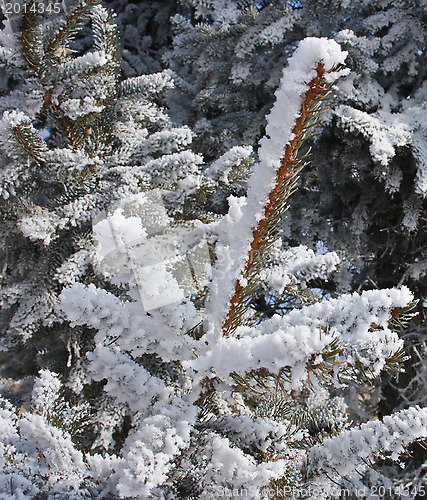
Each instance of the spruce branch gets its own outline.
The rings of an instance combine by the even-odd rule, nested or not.
[[[384,417],[382,421],[378,420],[362,424],[358,427],[347,430],[336,436],[326,439],[322,444],[314,446],[308,454],[308,479],[320,474],[330,476],[331,482],[339,481],[343,478],[353,480],[359,466],[362,470],[371,463],[373,457],[397,459],[401,453],[405,453],[409,444],[425,437],[427,412],[426,408],[413,407]]]
[[[69,17],[65,20],[64,24],[60,27],[52,41],[46,46],[46,52],[52,55],[58,54],[58,51],[65,49],[69,44],[74,36],[87,21],[92,11],[94,5],[98,4],[100,0],[82,0]]]
[[[242,276],[246,283],[244,287],[239,279],[237,283],[223,327],[224,336],[230,335],[241,323],[242,318],[249,306],[250,300],[259,281],[259,271],[262,267],[269,250],[278,237],[278,227],[288,207],[287,200],[295,191],[299,172],[309,163],[305,162],[310,151],[300,157],[298,155],[302,145],[309,138],[313,127],[317,122],[322,111],[322,103],[330,94],[332,83],[328,82],[324,75],[338,69],[333,67],[329,72],[325,70],[324,64],[319,62],[316,69],[317,74],[308,85],[308,89],[302,102],[299,115],[292,131],[294,137],[287,146],[278,171],[275,185],[270,194],[264,212],[264,216],[259,222],[254,232],[249,254]]]
[[[46,161],[46,153],[48,152],[48,148],[46,144],[43,140],[40,135],[30,122],[21,122],[13,127],[13,132],[15,139],[26,152],[35,160],[39,163],[44,164]]]
[[[34,8],[35,2],[32,0],[26,5],[22,21],[21,38],[23,56],[29,67],[36,72],[39,78],[41,78],[44,65],[44,57],[43,34],[42,25],[40,22],[40,17]]]
[[[117,26],[114,21],[113,15],[111,11],[100,6],[101,5],[96,5],[93,9],[91,14],[93,35],[94,39],[94,48],[110,57],[109,62],[103,66],[104,69],[108,69],[115,77],[116,80],[120,73],[120,46]]]
[[[94,46],[98,53],[105,57],[105,61],[98,66],[90,67],[82,73],[82,79],[90,87],[97,78],[104,77],[105,87],[101,95],[94,94],[93,103],[103,110],[84,114],[74,119],[64,116],[61,121],[64,128],[74,147],[78,148],[83,147],[89,155],[97,153],[97,149],[104,150],[112,141],[111,128],[112,118],[106,108],[116,98],[118,91],[118,83],[120,72],[120,55],[118,33],[111,11],[98,5],[91,9],[92,27],[94,39]],[[84,106],[84,100],[80,103]]]
[[[230,373],[230,376],[236,385],[235,389],[240,392],[245,391],[250,391],[256,394],[270,394],[275,400],[282,394],[287,393],[292,382],[292,366],[283,366],[276,372],[263,367],[254,369],[241,375],[235,372]],[[312,389],[315,385],[312,376],[321,382],[328,384],[340,375],[340,371],[348,371],[348,364],[339,359],[340,354],[345,350],[339,338],[330,335],[327,327],[324,334],[330,337],[330,342],[320,351],[312,354],[306,363],[305,369],[307,374],[307,386]]]
[[[414,311],[418,304],[417,300],[410,302],[407,306],[399,308],[394,308],[391,312],[391,317],[389,322],[390,326],[406,328],[409,321],[419,313]]]

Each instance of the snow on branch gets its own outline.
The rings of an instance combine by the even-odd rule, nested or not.
[[[325,473],[330,474],[338,478],[343,477],[350,478],[361,472],[366,466],[366,461],[374,457],[389,457],[394,460],[398,459],[399,455],[405,451],[407,446],[415,440],[425,438],[427,434],[427,408],[412,407],[389,416],[385,416],[382,421],[377,420],[362,424],[360,427],[351,429],[343,432],[338,436],[327,439],[322,445],[314,446],[310,451],[308,456],[309,464],[309,476]]]
[[[302,384],[311,382],[309,372],[322,365],[326,353],[336,351],[330,362],[330,373],[322,373],[331,379],[343,370],[356,367],[368,368],[372,375],[378,375],[395,355],[403,349],[403,342],[388,325],[394,311],[405,306],[414,299],[407,287],[400,289],[366,291],[360,295],[356,293],[325,301],[292,312],[284,317],[277,315],[255,327],[243,326],[237,328],[233,337],[221,336],[208,352],[193,361],[188,361],[183,364],[192,368],[201,377],[214,374],[224,379],[236,373],[240,375],[262,369],[275,374],[281,374],[286,367],[287,378],[282,385],[287,390],[300,388]]]
[[[31,118],[23,112],[14,110],[12,111],[5,111],[0,121],[0,144],[3,150],[10,154],[16,154],[15,150],[17,145],[30,156],[36,160],[43,161],[48,150],[46,144],[42,139],[39,133],[34,127],[31,122]]]
[[[172,78],[169,72],[163,71],[164,72],[147,75],[143,75],[125,80],[120,84],[119,91],[121,96],[133,95],[138,94],[154,96],[172,88],[173,88],[173,83]]]
[[[310,281],[326,276],[335,271],[341,262],[340,258],[336,252],[328,252],[324,254],[317,255],[310,249],[303,245],[292,247],[284,251],[281,246],[277,245],[277,251],[272,250],[271,259],[271,264],[261,271],[261,278],[264,284],[269,290],[273,290],[279,294],[283,294],[284,292],[291,293],[294,286],[298,289],[298,287],[305,288]]]
[[[194,346],[194,340],[182,334],[178,335],[171,327],[171,325],[184,332],[190,328],[195,315],[194,308],[189,302],[171,305],[168,311],[168,315],[163,316],[162,308],[152,310],[150,316],[146,315],[144,308],[140,301],[132,302],[123,302],[112,294],[92,285],[86,286],[77,282],[73,287],[64,290],[61,295],[60,307],[73,326],[80,325],[88,325],[99,330],[95,340],[98,345],[113,345],[137,356],[147,352],[155,353],[167,361],[191,357]],[[159,272],[159,280],[163,277]],[[106,359],[100,361],[105,363]],[[156,271],[152,268],[148,270]]]
[[[257,275],[257,270],[262,262],[261,258],[275,239],[277,225],[283,218],[286,207],[286,201],[295,188],[295,178],[302,166],[298,166],[301,160],[297,158],[298,150],[318,116],[323,98],[329,93],[332,82],[346,72],[337,69],[344,61],[346,55],[335,41],[325,39],[307,38],[301,42],[284,73],[280,86],[276,93],[276,102],[267,118],[266,136],[260,141],[259,162],[255,167],[250,178],[247,199],[241,199],[237,207],[231,205],[228,216],[219,228],[219,242],[216,249],[217,255],[216,275],[211,286],[211,309],[213,317],[217,318],[213,326],[216,331],[220,329],[220,321],[225,335],[229,334],[236,328],[245,309],[244,298],[246,290],[250,293]],[[234,238],[235,233],[239,233],[239,238]]]
[[[28,412],[18,414],[10,403],[0,397],[0,489],[3,498],[32,498],[39,493],[48,485],[49,489],[55,490],[71,498],[77,498],[73,493],[85,481],[90,483],[90,472],[84,461],[84,455],[76,449],[69,433],[49,424],[42,415]]]
[[[342,105],[337,108],[335,113],[340,119],[343,127],[347,129],[351,132],[358,132],[371,141],[370,152],[374,160],[380,163],[381,165],[386,166],[394,156],[396,148],[404,146],[410,143],[410,135],[405,124],[398,120],[398,116],[384,111],[378,112],[376,116],[372,116],[365,112]]]

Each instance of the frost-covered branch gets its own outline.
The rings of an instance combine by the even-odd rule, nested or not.
[[[224,333],[228,334],[235,329],[246,307],[244,303],[244,290],[250,293],[256,281],[257,271],[262,264],[261,256],[272,243],[276,226],[281,220],[286,209],[286,200],[295,188],[295,177],[299,171],[297,153],[320,109],[321,101],[328,92],[330,84],[344,72],[334,71],[335,67],[343,63],[346,55],[334,41],[323,39],[305,39],[299,46],[285,71],[279,88],[276,93],[276,102],[267,119],[266,136],[260,141],[259,160],[250,178],[247,199],[240,199],[236,208],[232,202],[228,218],[225,222],[217,249],[217,259],[216,274],[219,278],[213,280],[211,306],[214,317],[221,318]],[[238,243],[229,236],[237,230],[240,236]]]
[[[384,368],[389,360],[403,348],[403,342],[394,331],[389,328],[392,311],[402,308],[412,301],[413,297],[407,288],[386,290],[369,291],[362,294],[344,295],[336,299],[326,300],[299,310],[295,310],[282,317],[277,315],[254,327],[239,327],[233,337],[220,337],[204,355],[191,362],[187,361],[184,365],[193,368],[202,377],[208,374],[227,379],[231,373],[243,374],[261,369],[279,375],[285,367],[288,371],[288,380],[284,382],[284,387],[288,390],[300,388],[301,384],[309,380],[309,372],[317,365],[322,365],[323,359],[322,353],[331,345],[340,346],[329,368],[329,373],[324,373],[329,379],[339,375],[340,371],[358,367],[368,368],[373,375],[378,375]]]
[[[366,463],[377,457],[383,458],[388,457],[396,461],[400,454],[404,453],[409,445],[416,440],[427,437],[427,408],[413,407],[382,418],[384,419],[366,423],[357,428],[353,428],[342,432],[339,436],[328,439],[320,445],[313,447],[308,454],[308,476],[321,475],[323,471],[330,474],[337,480],[344,477],[348,479],[356,476],[366,468]]]

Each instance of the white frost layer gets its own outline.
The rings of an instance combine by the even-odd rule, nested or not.
[[[215,180],[219,180],[227,184],[229,182],[228,177],[233,168],[251,157],[253,150],[252,146],[234,146],[214,162],[207,171],[207,176]]]
[[[203,492],[197,497],[201,500],[210,500],[214,498],[229,500],[235,499],[240,500],[260,500],[265,497],[262,493],[272,479],[276,479],[282,476],[289,467],[289,460],[283,459],[257,464],[253,457],[244,453],[241,449],[232,446],[229,439],[211,433],[209,446],[204,450],[208,463]]]
[[[43,416],[28,412],[17,414],[11,404],[0,397],[0,497],[6,499],[18,499],[34,498],[36,494],[48,490],[52,494],[49,498],[84,498],[90,494],[82,487],[81,496],[77,493],[84,481],[91,483],[90,471],[85,463],[83,454],[76,449],[69,434],[50,424]]]
[[[266,136],[260,141],[259,162],[255,167],[249,181],[247,201],[242,207],[242,216],[238,222],[229,214],[218,227],[219,241],[216,247],[218,261],[211,288],[210,316],[215,318],[214,329],[219,330],[226,314],[236,281],[239,277],[247,259],[254,229],[263,217],[269,194],[274,186],[278,170],[288,144],[293,138],[292,131],[299,115],[301,106],[308,88],[308,83],[316,77],[318,64],[322,62],[327,72],[335,66],[344,62],[346,54],[335,41],[324,38],[307,38],[301,41],[284,72],[280,85],[276,93],[276,102],[267,118]],[[340,76],[336,72],[328,75],[332,80]]]
[[[367,466],[363,464],[363,460],[369,460],[373,455],[379,457],[390,454],[392,459],[396,460],[400,454],[405,451],[405,447],[415,440],[427,436],[427,408],[412,407],[389,416],[384,417],[382,421],[373,421],[363,424],[359,427],[343,432],[338,436],[328,439],[321,445],[314,446],[310,451],[308,458],[311,472],[315,473],[323,471],[348,477],[357,475],[356,465],[359,471]]]
[[[60,308],[72,325],[86,325],[99,330],[95,337],[96,344],[100,346],[106,343],[114,344],[115,349],[130,353],[134,356],[138,356],[146,352],[151,352],[161,356],[164,361],[183,358],[191,357],[196,342],[186,335],[182,334],[177,337],[174,328],[184,333],[194,325],[188,323],[188,319],[194,318],[194,307],[191,302],[184,302],[170,305],[167,309],[160,308],[152,311],[149,317],[140,302],[123,302],[114,295],[92,285],[87,286],[77,283],[71,287],[64,290],[60,296]]]
[[[267,333],[261,327],[261,335],[254,337],[250,336],[252,332],[250,328],[240,328],[236,331],[246,335],[239,339],[232,337],[222,337],[213,349],[204,356],[200,356],[196,361],[184,363],[192,366],[197,373],[202,374],[211,371],[224,380],[230,372],[244,373],[261,368],[265,368],[274,373],[278,373],[281,367],[292,366],[292,376],[294,388],[297,388],[302,380],[307,378],[306,367],[308,360],[314,355],[318,355],[333,339],[325,334],[322,338],[314,333],[309,326],[286,327],[275,325],[277,329],[273,332]]]
[[[115,467],[116,472],[110,479],[110,483],[116,483],[115,487],[121,498],[141,498],[141,494],[149,497],[153,489],[165,482],[174,466],[174,460],[177,454],[189,445],[192,429],[197,416],[197,408],[181,398],[176,398],[171,405],[159,400],[153,407],[151,415],[143,419],[130,433],[121,452],[123,459]]]
[[[340,119],[343,126],[352,132],[359,132],[365,137],[370,140],[370,152],[373,159],[377,162],[384,166],[388,165],[390,161],[395,155],[396,149],[409,144],[411,139],[407,124],[401,122],[399,116],[382,110],[373,115],[364,112],[341,104],[336,110],[335,113]]]
[[[59,396],[59,392],[61,388],[61,384],[56,374],[46,369],[44,369],[39,372],[39,376],[35,381],[32,392],[32,402],[34,407],[40,414],[44,414],[53,407],[55,402]]]
[[[292,247],[284,251],[279,246],[276,252],[278,254],[273,257],[273,265],[262,270],[261,274],[261,278],[268,288],[280,294],[284,292],[285,287],[295,282],[305,287],[307,282],[317,278],[322,277],[336,270],[341,261],[336,252],[328,252],[322,255],[317,255],[310,249],[303,245],[296,247]]]
[[[337,337],[344,349],[338,358],[337,370],[358,364],[370,367],[376,375],[383,369],[387,359],[403,346],[403,342],[394,331],[390,330],[388,324],[392,309],[405,306],[414,299],[408,288],[401,289],[377,290],[367,291],[360,295],[356,293],[325,301],[292,312],[283,317],[277,315],[255,327],[239,327],[236,331],[236,337],[220,337],[209,346],[207,353],[191,361],[184,362],[184,366],[191,368],[198,374],[194,378],[201,378],[214,374],[225,380],[231,372],[243,373],[262,368],[278,373],[282,367],[290,367],[292,379],[288,385],[290,389],[296,389],[308,379],[307,363],[318,355],[321,363],[321,352]]]

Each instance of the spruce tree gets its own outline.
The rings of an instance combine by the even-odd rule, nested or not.
[[[306,280],[307,290],[333,296],[344,291],[358,291],[407,284],[419,300],[417,308],[419,314],[413,317],[404,332],[407,356],[406,373],[394,377],[384,376],[367,395],[358,394],[361,388],[349,388],[353,417],[364,421],[367,417],[366,411],[382,416],[414,404],[425,404],[426,359],[425,326],[426,291],[425,286],[425,212],[424,177],[426,164],[425,141],[426,8],[423,2],[378,1],[370,2],[303,1],[295,2],[227,2],[227,8],[217,3],[192,0],[185,4],[191,15],[184,9],[175,18],[175,38],[173,50],[166,54],[165,63],[173,70],[177,84],[170,96],[171,108],[198,132],[197,146],[209,159],[216,149],[245,144],[254,148],[265,127],[265,117],[272,104],[273,89],[277,87],[282,68],[298,42],[306,36],[325,36],[336,39],[349,53],[346,62],[352,73],[337,84],[337,90],[310,145],[312,149],[311,164],[306,167],[299,180],[299,195],[292,200],[282,232],[283,250],[302,243],[312,252],[335,251],[348,262],[325,279]],[[295,306],[289,298],[259,291],[253,302],[260,314],[268,316]],[[421,468],[426,456],[421,446],[414,450]],[[229,191],[234,194],[242,194],[245,188],[234,184]],[[423,483],[422,468],[414,472],[417,483]],[[410,484],[412,480],[404,472],[401,484]],[[217,203],[216,210],[226,210],[226,203]],[[398,476],[401,472],[397,466],[394,473]],[[360,398],[366,405],[362,412]]]
[[[401,370],[404,343],[395,330],[413,317],[414,296],[406,286],[324,296],[310,288],[314,280],[324,280],[346,262],[334,251],[315,252],[304,245],[286,245],[286,210],[296,201],[298,177],[307,167],[308,141],[340,76],[345,83],[351,77],[342,66],[347,55],[333,39],[308,37],[297,44],[284,70],[255,156],[251,146],[232,142],[204,151],[205,159],[190,147],[204,143],[199,127],[176,126],[164,109],[165,93],[184,81],[167,71],[121,79],[118,31],[112,13],[95,2],[82,1],[69,12],[52,17],[27,3],[26,11],[6,19],[0,38],[3,69],[8,75],[1,100],[3,284],[2,293],[4,369],[3,387],[10,386],[8,398],[1,398],[0,486],[5,498],[290,498],[338,498],[343,494],[369,497],[387,484],[387,495],[401,496],[399,478],[371,466],[374,459],[396,459],[410,444],[426,436],[427,410],[416,406],[361,425],[351,425],[346,386],[363,387],[385,370]],[[242,5],[201,4],[200,15],[210,12],[224,27],[242,14]],[[30,396],[11,395],[15,384],[26,390],[24,376],[32,376]],[[92,48],[86,51],[87,39],[77,34],[89,21],[92,32]],[[271,305],[272,313],[259,305],[260,298]],[[179,106],[170,112],[178,120]],[[27,360],[37,352],[33,365]],[[20,367],[17,357],[26,355]]]

